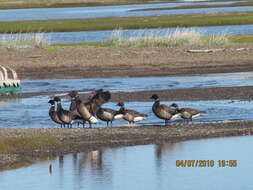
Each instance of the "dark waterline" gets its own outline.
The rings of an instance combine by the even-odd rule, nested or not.
[[[253,153],[252,148],[252,136],[245,137],[236,137],[196,140],[174,143],[169,143],[158,145],[150,145],[129,147],[111,148],[106,148],[95,151],[66,155],[59,157],[55,160],[42,162],[28,167],[9,171],[0,172],[1,188],[15,190],[28,190],[26,189],[41,190],[47,189],[54,190],[70,190],[68,189],[82,190],[86,189],[93,190],[127,190],[131,189],[136,190],[142,189],[151,190],[159,189],[164,190],[170,189],[175,190],[203,189],[208,190],[225,190],[223,189],[236,190],[240,189],[249,190],[253,189],[253,182],[251,179],[251,173],[253,166],[251,159]],[[183,168],[176,167],[176,160],[214,160],[214,167],[194,168],[187,167]],[[237,160],[237,167],[227,167],[223,168],[218,166],[218,160]],[[50,175],[48,167],[52,164],[52,172]]]

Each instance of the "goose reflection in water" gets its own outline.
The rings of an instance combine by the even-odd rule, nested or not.
[[[155,157],[156,169],[158,176],[162,175],[163,166],[169,163],[165,163],[168,161],[166,160],[170,158],[170,153],[174,147],[175,143],[163,143],[159,144],[156,144],[155,147],[154,151]]]
[[[13,96],[11,97],[1,97],[0,102],[0,108],[3,107],[9,106],[13,104],[20,104],[22,102],[20,97],[17,97]]]
[[[67,175],[66,170],[67,169],[63,167],[66,165],[66,168],[69,163],[69,159],[73,160],[72,161],[73,167],[73,175],[74,173],[76,183],[75,184],[81,188],[83,183],[88,180],[87,177],[90,178],[87,176],[99,176],[102,178],[106,177],[108,179],[104,185],[110,185],[111,183],[110,179],[112,178],[112,169],[108,165],[104,164],[103,160],[103,156],[106,150],[104,149],[100,149],[102,150],[97,150],[84,152],[80,153],[74,153],[73,152],[72,157],[66,156],[60,156],[59,159],[59,171],[61,180],[63,180],[65,175]],[[63,186],[64,182],[62,182]]]

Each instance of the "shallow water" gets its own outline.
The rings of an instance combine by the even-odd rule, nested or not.
[[[48,101],[50,97],[43,96],[45,97],[39,97],[27,98],[23,99],[16,103],[11,103],[10,105],[0,106],[0,127],[17,128],[56,128],[60,126],[56,124],[49,118],[48,114],[49,106]],[[233,100],[235,101],[226,100],[228,101],[177,101],[176,103],[181,107],[189,107],[206,111],[206,114],[198,118],[194,119],[193,123],[214,122],[220,122],[226,120],[236,121],[241,120],[252,120],[253,102],[243,101]],[[153,114],[152,110],[152,106],[153,102],[126,102],[125,104],[127,109],[132,109],[144,113],[148,115],[148,119],[138,123],[147,125],[156,124],[164,124],[164,121],[159,119]],[[117,110],[120,108],[116,106],[116,102],[108,102],[101,107],[110,108]],[[113,126],[119,126],[126,125],[129,123],[122,119],[113,122]],[[62,102],[63,108],[68,109],[71,101],[67,99],[63,99]],[[178,125],[182,124],[182,119],[177,117],[173,122]],[[106,122],[100,122],[102,123],[92,126],[95,127],[106,127]],[[175,102],[165,101],[164,104],[170,105]],[[73,127],[78,127],[76,123]]]
[[[165,77],[142,77],[120,78],[99,78],[69,79],[35,80],[22,80],[22,92],[42,92],[59,91],[82,90],[99,89],[101,88],[112,91],[130,91],[153,90],[171,89],[188,88],[202,88],[213,87],[252,86],[253,82],[253,72],[243,72],[239,73],[228,73],[212,74],[208,74],[189,76]]]
[[[158,90],[167,89],[190,88],[222,87],[229,86],[251,86],[253,82],[252,78],[253,74],[251,71],[247,73],[237,73],[215,74],[202,75],[183,77],[157,77],[123,78],[109,78],[62,80],[25,80],[22,82],[23,92],[41,92],[60,91],[81,90],[98,89],[102,88],[114,92],[123,91]],[[42,128],[55,127],[59,127],[51,121],[48,115],[49,106],[48,101],[51,98],[47,96],[37,96],[37,97],[18,99],[1,99],[0,104],[0,127]],[[181,107],[190,107],[206,111],[207,114],[198,118],[194,119],[194,123],[205,122],[215,122],[225,120],[252,120],[252,114],[253,102],[234,100],[236,101],[227,100],[225,101],[179,101],[175,102]],[[163,121],[155,117],[151,110],[152,102],[127,102],[126,107],[149,115],[149,119],[141,122],[143,124],[163,124]],[[115,101],[102,106],[115,109],[119,109],[116,105]],[[64,98],[63,102],[63,106],[66,110],[69,108],[70,100]],[[127,124],[127,122],[123,120],[114,121],[114,126]],[[105,126],[106,124],[102,123],[94,127]],[[173,103],[168,101],[164,103],[169,105]],[[182,119],[177,119],[179,125],[181,120]],[[64,95],[65,93],[60,94]]]
[[[249,190],[253,189],[253,182],[251,179],[251,173],[253,166],[251,159],[253,155],[252,146],[252,136],[246,136],[242,137],[236,137],[196,140],[158,145],[152,145],[112,148],[106,148],[96,151],[73,154],[59,157],[52,161],[46,161],[24,168],[13,170],[0,172],[1,189],[24,190],[30,189],[37,190],[51,189],[58,190],[70,190],[68,189],[82,190],[86,189],[93,190],[119,190],[140,189],[153,190],[157,189],[166,190],[168,189],[175,190],[203,189],[208,190],[223,190],[225,189],[236,190],[240,189]],[[176,167],[176,160],[214,160],[216,166],[203,168],[196,167],[192,168],[188,167],[182,168]],[[218,160],[237,160],[237,167],[218,167]],[[48,168],[52,163],[52,173],[50,174]]]
[[[109,6],[87,7],[61,8],[44,8],[22,9],[0,10],[0,21],[7,21],[30,20],[38,20],[61,19],[65,19],[88,18],[108,17],[129,16],[142,16],[168,14],[188,14],[192,13],[215,12],[229,12],[248,11],[253,10],[253,7],[219,8],[195,9],[173,10],[167,11],[169,10],[161,11],[146,11],[130,12],[131,10],[149,8],[173,7],[177,6],[199,4],[228,4],[235,3],[235,0],[230,2],[193,2],[172,3],[150,4],[129,5]]]

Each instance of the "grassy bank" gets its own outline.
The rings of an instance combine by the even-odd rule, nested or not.
[[[116,30],[113,32],[111,37],[107,40],[102,42],[101,45],[107,47],[114,47],[118,48],[131,47],[183,47],[187,46],[196,47],[207,46],[205,47],[216,46],[224,46],[229,45],[229,41],[225,34],[217,34],[217,36],[212,36],[204,37],[202,33],[198,31],[193,29],[183,30],[178,29],[170,33],[169,31],[164,35],[160,36],[155,33],[149,33],[143,36],[136,37],[124,38],[121,30]]]
[[[168,31],[164,35],[160,35],[154,32],[141,33],[135,37],[125,38],[122,30],[117,30],[113,31],[111,36],[108,40],[96,42],[69,43],[65,44],[51,44],[49,39],[45,38],[43,33],[33,33],[29,35],[22,36],[21,34],[11,35],[4,35],[0,40],[0,46],[8,49],[9,50],[15,50],[31,48],[40,48],[45,49],[49,51],[55,51],[59,47],[83,47],[106,48],[118,48],[153,47],[203,47],[226,47],[230,45],[241,44],[253,44],[253,35],[239,35],[229,36],[224,32],[218,33],[214,36],[204,36],[202,32],[194,29],[188,28],[190,29],[178,29],[172,32]]]
[[[253,44],[253,35],[236,35],[230,36],[226,35],[206,37],[201,36],[201,35],[197,37],[197,40],[192,39],[190,33],[189,36],[182,36],[180,41],[180,39],[179,39],[172,44],[170,43],[170,39],[162,37],[161,38],[152,36],[144,38],[139,39],[137,38],[133,38],[128,41],[127,39],[121,38],[112,38],[106,41],[96,42],[89,42],[73,43],[53,44],[52,46],[57,48],[58,47],[89,47],[100,48],[102,47],[107,48],[130,47],[164,47],[173,46],[180,46],[180,47],[184,46],[188,44],[193,45],[192,41],[196,41],[195,46],[199,46],[202,44],[206,46],[220,46],[232,44],[236,45],[237,44]],[[176,36],[173,38],[176,39]],[[186,37],[186,39],[183,38]]]
[[[36,149],[40,148],[53,146],[57,146],[61,145],[60,141],[58,141],[55,137],[47,136],[37,136],[35,137],[14,137],[4,138],[0,139],[0,153],[12,152],[16,152],[20,150],[21,149],[27,149],[27,150],[31,149]]]
[[[253,2],[239,2],[241,3],[224,4],[217,4],[201,5],[193,5],[181,6],[171,7],[155,8],[151,8],[141,9],[131,10],[134,11],[145,11],[162,10],[170,10],[187,9],[193,9],[210,8],[217,8],[234,7],[238,7],[249,6],[253,6]]]
[[[75,7],[96,6],[100,6],[121,5],[141,4],[156,3],[160,3],[175,2],[172,0],[163,0],[159,1],[149,0],[140,0],[142,1],[134,0],[77,0],[79,1],[71,0],[40,0],[42,1],[36,0],[28,0],[18,1],[0,0],[0,9],[14,9],[35,8],[54,8]]]
[[[44,33],[29,33],[31,34],[23,35],[19,34],[11,35],[4,35],[1,37],[0,38],[0,47],[4,47],[11,50],[15,50],[27,48],[43,48],[48,47],[50,43],[50,39],[48,39],[44,37]]]
[[[102,18],[80,19],[51,20],[39,21],[28,21],[6,22],[0,22],[0,33],[13,33],[42,32],[66,32],[99,30],[103,30],[124,29],[132,29],[155,28],[180,27],[203,26],[215,26],[236,25],[240,25],[253,24],[253,12],[242,12],[238,13],[223,13],[201,14],[179,15],[148,16],[142,17],[116,17]]]
[[[253,44],[253,35],[232,35],[234,36],[229,36],[228,38],[232,43],[241,44]]]

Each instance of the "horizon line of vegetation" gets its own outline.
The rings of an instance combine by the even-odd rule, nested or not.
[[[131,10],[131,12],[140,11],[146,11],[163,10],[171,10],[188,9],[194,9],[211,8],[217,8],[234,7],[240,7],[249,6],[253,6],[253,2],[238,2],[240,3],[224,4],[216,4],[200,5],[187,5],[181,6],[169,7],[155,8],[151,8],[137,9]]]
[[[48,3],[42,2],[38,2],[30,3],[32,2],[26,3],[1,3],[0,6],[0,10],[15,9],[20,9],[39,8],[59,8],[78,7],[85,7],[102,6],[106,6],[123,5],[142,4],[150,4],[165,3],[176,2],[176,0],[167,0],[156,2],[158,1],[146,0],[139,1],[137,0],[118,0],[104,1],[100,1],[80,2],[63,2],[55,0]]]
[[[253,12],[232,12],[234,13],[200,14],[176,15],[168,15],[133,17],[114,17],[100,18],[78,19],[49,20],[31,21],[22,21],[4,22],[0,22],[0,33],[20,33],[43,32],[75,32],[84,31],[103,30],[126,29],[139,29],[158,28],[181,27],[208,26],[217,26],[238,25],[242,25],[253,24]]]

